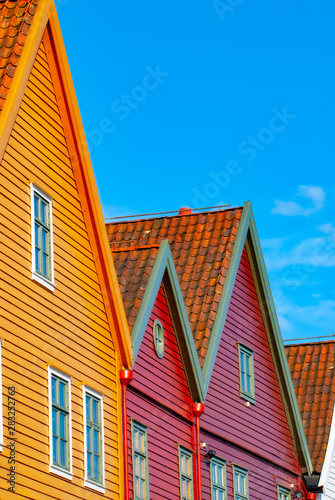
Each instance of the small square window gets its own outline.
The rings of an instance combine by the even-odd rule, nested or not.
[[[193,467],[192,452],[180,446],[179,449],[179,464],[180,486],[180,496],[181,500],[194,500],[193,485]]]
[[[104,493],[105,489],[104,484],[104,449],[103,416],[103,400],[102,395],[84,386],[83,389],[84,411],[84,437],[85,459],[85,485],[100,492]]]
[[[71,382],[69,377],[52,368],[49,368],[49,418],[50,440],[50,471],[71,479],[72,477],[72,463],[71,444],[72,440],[71,425]]]
[[[289,489],[279,486],[277,488],[278,492],[278,496],[277,494],[278,500],[291,500],[291,494]]]
[[[234,494],[234,500],[247,500],[249,499],[248,488],[248,471],[244,469],[234,466],[233,467],[233,472]]]
[[[239,361],[240,383],[240,395],[245,399],[254,403],[255,401],[254,376],[253,351],[244,346],[240,344],[238,345],[239,355]]]
[[[226,500],[226,462],[216,457],[210,460],[211,485],[212,496],[212,500]]]
[[[54,287],[53,249],[52,205],[52,199],[35,186],[31,184],[31,210],[32,232],[32,278],[53,291]]]
[[[149,485],[148,462],[147,432],[147,428],[132,420],[132,438],[133,460],[133,478],[134,500],[149,500]]]

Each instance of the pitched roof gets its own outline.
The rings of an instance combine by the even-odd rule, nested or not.
[[[25,41],[39,0],[6,0],[0,2],[0,111],[2,111],[6,97],[13,79],[14,74],[24,46]]]
[[[232,209],[181,215],[107,224],[107,231],[130,329],[134,325],[158,251],[158,246],[166,238],[169,242],[179,282],[200,362],[203,364],[229,265],[242,213],[242,207]]]
[[[285,349],[300,412],[313,466],[314,471],[321,473],[323,464],[325,458],[331,425],[334,406],[335,392],[335,341],[321,342],[285,346]]]

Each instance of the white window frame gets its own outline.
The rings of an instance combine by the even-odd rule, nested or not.
[[[54,368],[49,366],[48,369],[48,379],[49,413],[49,456],[50,460],[49,465],[49,471],[67,479],[72,480],[73,475],[72,452],[72,427],[71,392],[71,378],[67,375],[60,371]],[[58,466],[53,464],[53,442],[52,435],[53,437],[52,420],[52,375],[64,380],[68,385],[68,410],[69,408],[68,417],[68,441],[69,457],[68,455],[69,463],[69,469],[62,468]]]
[[[250,402],[255,404],[256,400],[255,399],[255,391],[254,368],[254,354],[252,350],[246,346],[242,344],[238,343],[238,358],[239,368],[240,390],[240,396]],[[242,384],[242,380],[243,374],[242,376],[241,361],[241,356],[242,352],[250,361],[250,371],[251,369],[250,378],[250,393],[245,389],[243,389]]]
[[[32,265],[32,279],[36,281],[48,289],[54,291],[55,286],[54,281],[54,263],[53,240],[53,226],[52,205],[52,201],[51,197],[31,182],[31,243]],[[35,248],[35,212],[34,197],[35,193],[44,199],[48,204],[49,209],[50,225],[50,275],[51,273],[50,279],[43,276],[36,271]]]
[[[233,464],[232,466],[233,474],[234,495],[234,500],[249,500],[249,493],[248,474],[248,470],[242,468],[238,466]],[[237,474],[245,479],[245,494],[240,493],[242,492],[237,491],[237,485],[235,479],[235,474]]]
[[[216,491],[222,491],[224,500],[226,500],[227,496],[227,490],[226,467],[226,461],[221,459],[217,457],[214,457],[210,459],[210,470],[211,492],[211,498],[214,499],[218,498],[216,494]],[[213,472],[213,468],[214,466],[218,466],[222,467],[223,471],[224,478],[223,485],[219,484],[214,481]]]
[[[194,488],[193,465],[193,451],[189,449],[179,445],[178,456],[179,454],[179,469],[180,491],[180,499],[182,500],[183,498],[182,494],[183,492],[183,479],[186,479],[189,483],[191,487],[191,492],[190,496],[191,500],[194,500]],[[184,474],[182,470],[182,465],[181,463],[182,457],[186,457],[190,464],[190,469],[191,473],[189,474]]]
[[[277,485],[277,496],[278,500],[285,500],[291,500],[291,492],[289,489],[279,485]],[[285,495],[286,496],[286,499],[285,499]]]
[[[105,493],[105,461],[104,438],[104,423],[103,400],[103,396],[99,393],[92,389],[84,385],[83,388],[83,412],[84,434],[84,455],[85,471],[84,486],[88,487],[101,493]],[[100,440],[101,438],[101,465],[100,463],[102,482],[100,483],[95,481],[88,477],[87,466],[87,435],[86,402],[86,397],[87,393],[95,398],[100,400],[100,411],[101,433]]]
[[[149,470],[148,447],[148,434],[147,427],[139,423],[138,421],[132,420],[131,423],[131,432],[132,454],[133,481],[133,496],[134,500],[144,500],[149,500],[150,496],[149,477]],[[144,458],[145,466],[145,495],[144,499],[141,499],[141,497],[136,496],[135,489],[135,458],[136,454]],[[140,451],[135,449],[134,438],[134,431],[135,429],[143,433],[145,441],[144,444],[144,451]]]

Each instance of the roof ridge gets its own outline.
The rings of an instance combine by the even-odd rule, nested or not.
[[[171,218],[182,217],[190,217],[199,215],[203,214],[218,213],[225,213],[229,211],[238,210],[243,210],[243,206],[234,206],[232,207],[228,207],[224,209],[212,210],[206,210],[188,214],[183,213],[179,215],[179,211],[173,211],[165,212],[165,214],[172,213],[176,213],[173,215],[162,215],[159,217],[144,217],[146,214],[142,214],[136,215],[115,217],[105,218],[105,225],[113,225],[125,223],[130,222],[130,223],[135,222],[147,221],[154,220]],[[202,208],[198,209],[190,209],[192,210],[203,210]],[[164,212],[158,212],[157,215],[164,213]],[[130,219],[130,217],[134,217],[134,219]],[[141,217],[143,218],[135,218],[137,217]],[[147,214],[148,215],[152,214]]]

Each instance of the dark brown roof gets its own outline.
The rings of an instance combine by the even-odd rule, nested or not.
[[[181,289],[200,361],[203,364],[229,264],[242,213],[242,208],[231,209],[186,215],[181,215],[107,224],[108,235],[130,329],[134,325],[158,251],[158,246],[164,240],[168,238]]]
[[[286,353],[301,416],[313,466],[314,471],[321,473],[327,447],[331,424],[334,406],[335,390],[335,341],[314,343],[285,346]]]
[[[7,95],[24,46],[25,41],[39,0],[18,0],[14,1],[6,0],[0,2],[0,112],[3,108],[4,104]]]

